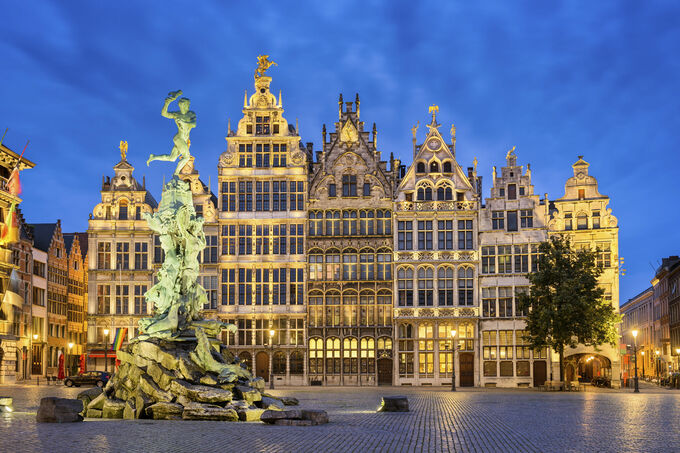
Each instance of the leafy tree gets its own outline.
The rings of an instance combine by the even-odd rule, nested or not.
[[[526,339],[534,349],[550,347],[559,353],[560,380],[564,381],[564,352],[566,347],[574,348],[580,344],[596,347],[606,343],[616,346],[618,339],[616,325],[621,319],[609,302],[604,299],[604,290],[598,286],[598,278],[603,270],[596,265],[596,252],[588,250],[575,250],[567,237],[556,235],[539,245],[540,258],[537,271],[528,275],[531,285],[529,293],[518,295],[519,305],[527,315],[526,326]]]

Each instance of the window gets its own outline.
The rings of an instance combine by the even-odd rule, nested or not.
[[[530,245],[531,255],[531,272],[535,272],[538,271],[539,265],[539,259],[540,255],[539,250],[539,244],[532,244]]]
[[[507,231],[518,231],[517,212],[518,211],[508,211],[507,214]]]
[[[499,299],[498,300],[498,305],[499,309],[498,314],[499,317],[512,317],[512,299],[513,295],[511,287],[499,287],[498,290]]]
[[[439,306],[454,306],[454,268],[446,266],[448,267],[439,267],[438,272],[438,302]]]
[[[273,305],[286,305],[286,288],[287,282],[286,275],[287,269],[283,268],[276,268],[272,270],[273,291],[272,298]]]
[[[360,235],[363,236],[369,235],[370,236],[374,235],[374,228],[375,230],[374,219],[375,213],[371,210],[362,210],[360,213]]]
[[[239,158],[239,167],[252,167],[252,144],[239,144],[239,150],[238,154]]]
[[[276,351],[272,357],[272,373],[281,375],[286,373],[286,354],[282,351]]]
[[[326,349],[325,353],[326,361],[326,375],[340,374],[340,339],[331,337],[326,339]]]
[[[97,256],[98,258],[97,265],[98,269],[111,269],[111,242],[98,242],[98,252]],[[45,277],[44,267],[41,276]]]
[[[496,317],[496,287],[486,287],[482,289],[482,317]]]
[[[110,285],[97,285],[97,314],[110,314],[110,303],[111,289]]]
[[[516,359],[530,359],[531,348],[530,347],[528,338],[525,338],[526,331],[522,330],[515,331]],[[519,372],[519,361],[518,364],[518,375],[520,375]]]
[[[453,250],[453,220],[439,220],[438,223],[438,246],[439,250]]]
[[[340,255],[332,253],[326,255],[326,280],[331,281],[336,281],[340,280],[341,276],[340,269]]]
[[[375,373],[375,340],[369,337],[361,338],[360,345],[360,372],[363,374],[371,374]]]
[[[299,254],[304,254],[304,224],[290,224],[290,255]]]
[[[499,197],[504,198],[505,196],[505,188],[499,188]]]
[[[565,219],[565,230],[572,230],[572,213],[565,213],[564,217]]]
[[[135,242],[135,269],[148,269],[148,244],[145,242]]]
[[[253,211],[253,185],[252,181],[239,181],[239,211],[243,212],[246,211]]]
[[[287,144],[273,144],[273,153],[272,157],[273,161],[273,167],[286,167],[286,158]]]
[[[119,203],[119,214],[118,216],[119,220],[128,220],[128,204],[126,200],[121,200]]]
[[[588,227],[588,219],[586,214],[584,213],[579,213],[577,217],[577,229],[581,230],[583,229],[587,229]]]
[[[269,305],[269,269],[255,269],[255,305]]]
[[[328,185],[328,196],[329,198],[333,198],[337,196],[336,185],[337,184],[332,183]]]
[[[365,197],[369,197],[371,194],[371,186],[369,182],[365,182],[363,185],[363,196]]]
[[[289,300],[290,305],[304,305],[304,268],[299,268],[297,269],[290,269],[290,288],[289,292],[290,302]]]
[[[520,210],[520,226],[523,228],[532,228],[533,226],[533,210]]]
[[[592,228],[595,229],[599,229],[600,227],[600,211],[592,211]]]
[[[597,242],[597,247],[596,254],[597,252],[596,260],[596,265],[602,268],[607,268],[611,267],[611,244],[608,242]]]
[[[309,214],[309,235],[312,236],[323,235],[323,213],[320,211],[311,211]]]
[[[236,182],[231,182],[222,182],[221,189],[222,192],[221,197],[221,211],[236,212]]]
[[[370,281],[374,280],[375,255],[371,252],[362,252],[360,255],[360,280],[366,280]]]
[[[524,186],[520,186],[519,189],[519,194],[520,196],[524,196],[525,194],[525,188]]]
[[[290,210],[293,211],[297,210],[302,211],[304,210],[304,181],[291,181],[289,186],[290,198]]]
[[[323,304],[323,296],[319,294],[310,294],[308,297],[308,319],[309,327],[324,327],[323,318],[323,313],[324,309]]]
[[[205,235],[206,242],[206,246],[202,252],[202,263],[218,263],[218,235]]]
[[[252,225],[239,225],[239,255],[248,255],[252,254],[252,238],[253,230]]]
[[[353,236],[357,234],[357,211],[343,211],[343,230],[342,235],[347,236],[351,235]]]
[[[505,228],[504,211],[493,211],[492,214],[492,229],[497,230],[502,230]]]
[[[125,242],[117,242],[116,245],[116,270],[127,270],[130,268],[129,263],[130,256],[129,255],[129,243]]]
[[[336,327],[340,326],[340,295],[336,293],[329,293],[326,297],[326,325],[330,327]]]
[[[433,325],[428,323],[429,324],[420,324],[418,328],[418,347],[419,369],[419,377],[424,378],[430,378],[434,377],[434,330]]]
[[[495,250],[495,246],[482,246],[482,266],[481,270],[482,274],[492,274],[496,271],[495,267],[496,263]]]
[[[248,269],[240,268],[238,270],[239,274],[238,278],[239,288],[239,305],[252,305],[252,269]]]
[[[160,238],[159,236],[155,235],[154,236],[154,263],[163,263],[165,257],[165,253],[161,245]]]
[[[270,116],[256,116],[256,124],[255,135],[270,135],[270,122],[269,124]]]
[[[412,244],[413,234],[412,229],[413,221],[398,221],[398,250],[412,250]]]
[[[473,282],[474,272],[472,268],[468,267],[462,267],[458,269],[458,305],[463,306],[473,306]]]
[[[451,187],[445,186],[447,187],[441,186],[437,188],[437,200],[440,201],[445,201],[452,200],[453,196],[452,195],[452,191]]]
[[[357,197],[357,179],[356,175],[343,175],[342,180],[342,185],[343,197]]]
[[[578,189],[578,199],[581,200],[585,198],[585,189]]]
[[[323,341],[321,338],[313,338],[309,340],[309,375],[323,374],[323,364],[324,360]]]
[[[513,357],[513,343],[514,345],[513,336],[513,330],[501,330],[498,332],[499,344],[499,358],[501,359],[500,366],[500,376],[513,376],[513,362],[511,361]]]
[[[418,250],[433,250],[433,240],[432,221],[418,221]]]
[[[433,306],[433,269],[429,267],[425,268],[421,267],[418,270],[418,306]]]
[[[325,233],[328,236],[340,236],[340,211],[326,211],[325,216],[326,220]]]
[[[509,184],[507,188],[508,188],[508,198],[509,200],[513,200],[517,199],[517,194],[516,185],[514,184]]]
[[[496,331],[482,331],[482,341],[483,347],[482,351],[484,360],[496,360],[497,356],[497,340]],[[486,373],[485,371],[485,376],[490,376]],[[495,368],[493,376],[495,376]]]
[[[391,216],[391,212],[387,210],[377,210],[377,216],[376,235],[390,235],[392,234],[391,230],[392,222]]]
[[[508,245],[498,245],[498,273],[512,273],[512,246]]]
[[[359,326],[375,326],[375,301],[373,293],[364,293],[360,296],[359,317]]]
[[[413,270],[410,268],[402,268],[404,267],[398,269],[397,275],[398,279],[398,302],[399,306],[413,306]]]
[[[269,211],[269,203],[270,199],[269,188],[269,181],[256,181],[256,211]]]
[[[452,171],[452,165],[450,161],[447,161],[443,163],[443,172],[446,173],[451,173]]]
[[[268,168],[270,165],[270,144],[256,144],[256,168]]]
[[[520,245],[514,245],[514,273],[527,273],[529,270],[529,256],[528,254],[529,248],[528,244],[524,244]]]
[[[399,377],[413,377],[414,373],[414,355],[413,326],[410,324],[399,324]]]
[[[312,281],[318,281],[323,280],[323,255],[319,254],[309,254],[309,279]]]
[[[356,338],[344,338],[343,343],[343,374],[358,374],[358,342]]]
[[[251,319],[238,319],[238,335],[239,345],[253,345],[253,323]],[[243,362],[252,367],[252,362],[250,354],[245,352],[241,352],[239,356]]]
[[[392,326],[392,299],[391,294],[384,293],[377,295],[377,326]]]
[[[128,314],[129,306],[129,286],[125,285],[116,285],[116,314]]]
[[[273,211],[287,211],[287,185],[286,181],[272,181],[272,195],[273,199],[272,208]]]
[[[357,257],[356,253],[348,252],[343,253],[343,280],[347,281],[352,280],[357,280]]]
[[[418,162],[416,166],[416,173],[425,173],[425,163],[421,162]]]
[[[147,314],[147,306],[146,301],[144,296],[147,290],[147,285],[134,285],[134,313],[138,315],[142,315]]]
[[[222,255],[235,255],[236,235],[236,225],[222,225]]]
[[[287,251],[287,236],[286,232],[288,227],[285,224],[281,225],[273,225],[273,249],[272,253],[279,255],[285,255]]]
[[[431,187],[427,186],[423,187],[421,186],[417,191],[417,197],[418,201],[432,201],[433,197],[433,192]]]
[[[458,220],[458,248],[462,250],[473,250],[473,240],[472,236],[473,232],[472,220]]]

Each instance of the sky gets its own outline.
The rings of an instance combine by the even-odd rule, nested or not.
[[[464,169],[477,156],[487,198],[493,165],[503,166],[506,150],[515,145],[519,164],[531,163],[535,192],[559,199],[578,155],[583,155],[619,221],[620,254],[625,260],[620,296],[621,303],[648,287],[662,257],[680,254],[678,171],[680,164],[680,3],[673,1],[567,1],[563,2],[377,1],[145,2],[37,1],[4,3],[0,34],[1,84],[0,133],[9,128],[3,143],[18,152],[30,140],[25,156],[37,165],[23,174],[22,210],[29,223],[62,221],[64,232],[86,231],[88,216],[99,201],[102,175],[112,176],[120,140],[128,141],[128,159],[158,200],[163,177],[170,177],[175,165],[159,163],[146,168],[148,154],[168,153],[176,127],[159,113],[167,93],[182,88],[199,120],[190,137],[198,171],[216,193],[217,159],[224,150],[228,118],[234,126],[242,116],[243,90],[253,93],[253,74],[258,54],[268,54],[278,65],[267,72],[273,77],[272,92],[282,90],[284,115],[292,125],[297,118],[302,139],[320,150],[322,125],[336,122],[338,93],[350,100],[360,93],[361,116],[369,129],[375,121],[383,159],[391,153],[410,164],[412,125],[429,123],[428,105],[437,104],[445,138],[453,122],[457,129],[457,159]]]

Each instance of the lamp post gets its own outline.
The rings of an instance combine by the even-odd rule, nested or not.
[[[642,359],[642,376],[644,380],[645,378],[645,350],[641,351]]]
[[[33,363],[35,362],[34,351],[35,353],[34,345],[35,344],[32,344],[37,342],[39,337],[37,333],[33,333],[32,337],[31,348],[31,376],[33,373]],[[39,374],[43,374],[41,369]]]
[[[270,343],[270,377],[269,375],[270,385],[269,387],[272,391],[275,387],[274,381],[273,364],[273,340],[275,332],[275,330],[271,329],[270,331],[269,329]]]
[[[456,347],[455,343],[456,329],[452,330],[451,329],[452,347],[452,374],[451,391],[456,391],[455,374],[455,357]]]
[[[638,379],[637,358],[637,339],[638,331],[634,330],[631,332],[634,338],[634,349],[635,363],[634,368],[635,366],[634,389],[634,393],[639,393]]]
[[[105,368],[105,372],[108,372],[108,339],[109,329],[105,329],[103,330],[104,336],[104,350]]]
[[[69,342],[68,345],[68,351],[67,362],[67,366],[70,371],[69,370],[69,374],[72,374],[72,349],[74,345],[74,343],[73,342]]]
[[[659,364],[659,360],[660,352],[659,350],[655,350],[655,365],[657,381],[657,384],[660,385],[660,381]]]

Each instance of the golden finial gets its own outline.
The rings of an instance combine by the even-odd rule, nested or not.
[[[255,79],[263,76],[268,68],[273,65],[278,65],[273,61],[268,60],[269,55],[260,55],[257,57],[258,61],[258,66],[255,71]]]
[[[419,121],[417,121],[416,125],[414,125],[411,129],[413,136],[414,141],[416,138],[416,134],[419,127]]]
[[[478,161],[476,157],[474,157],[473,161],[474,171],[476,174],[477,170]]]
[[[516,146],[514,146],[507,152],[506,157],[506,159],[509,159],[512,155],[514,152],[516,148]]]
[[[128,148],[128,144],[127,141],[120,141],[120,143],[119,147],[121,155],[121,159],[122,161],[126,161],[126,156]]]
[[[439,107],[438,106],[433,104],[429,108],[429,113],[433,114],[432,115],[432,122],[435,123],[436,121],[436,114],[438,113],[439,109]]]
[[[450,132],[452,139],[453,140],[455,140],[456,136],[456,128],[454,124],[452,123],[451,127]]]

